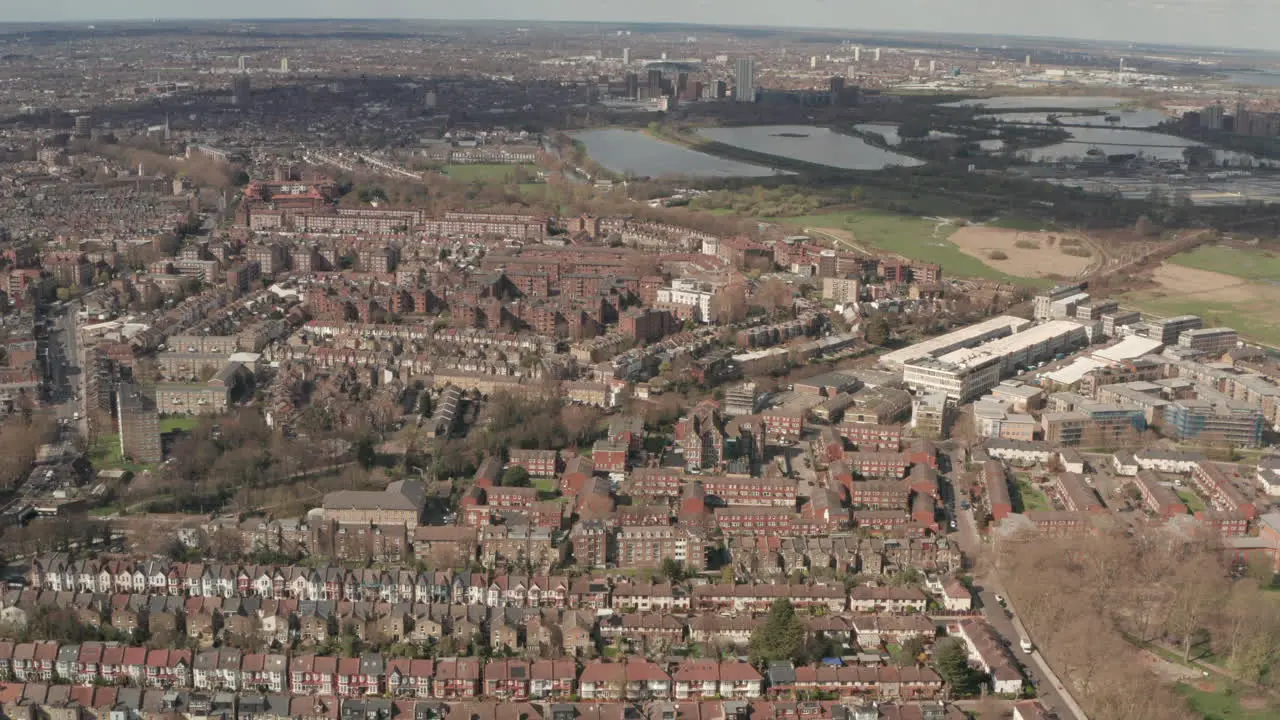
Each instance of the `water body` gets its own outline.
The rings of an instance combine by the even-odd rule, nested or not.
[[[1271,88],[1280,87],[1280,72],[1260,70],[1252,71],[1238,71],[1225,73],[1226,82],[1234,84],[1250,86]]]
[[[705,128],[697,130],[699,135],[708,139],[749,150],[837,168],[855,170],[879,170],[891,166],[913,167],[923,164],[921,160],[870,145],[860,138],[837,133],[827,128],[792,125],[769,125],[722,128]]]
[[[609,128],[572,133],[573,137],[585,145],[588,155],[602,166],[615,173],[640,177],[683,176],[698,177],[763,177],[782,173],[772,168],[721,158],[657,139],[639,131],[616,128]]]
[[[877,134],[881,136],[886,144],[890,146],[896,146],[903,142],[898,132],[899,125],[892,123],[862,123],[854,126],[858,131],[870,134]],[[928,139],[932,140],[958,137],[956,134],[933,130],[928,134]]]
[[[997,97],[969,99],[945,104],[940,107],[971,107],[982,106],[990,110],[1015,109],[1055,108],[1079,109],[1083,110],[1112,108],[1131,102],[1129,99],[1119,97],[1097,96],[997,96]]]
[[[1104,127],[1064,128],[1072,135],[1069,141],[1049,146],[1023,151],[1022,155],[1035,162],[1051,162],[1064,159],[1076,161],[1092,157],[1101,159],[1100,155],[1136,154],[1150,160],[1184,161],[1183,150],[1188,147],[1200,147],[1203,143],[1175,136],[1141,130]],[[1228,151],[1214,151],[1217,161],[1227,160],[1230,164],[1248,164],[1252,161],[1247,154]],[[1091,157],[1090,150],[1097,150]]]
[[[1060,124],[1071,125],[1085,125],[1102,127],[1143,128],[1153,127],[1171,118],[1164,113],[1154,109],[1140,109],[1136,110],[1125,110],[1104,114],[1087,113],[1073,114],[1042,112],[1025,112],[997,113],[980,117],[996,120],[1003,123],[1043,125],[1049,124],[1049,116],[1056,116]],[[1114,122],[1108,121],[1108,117],[1119,118]]]

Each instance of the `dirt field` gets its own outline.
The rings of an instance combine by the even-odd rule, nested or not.
[[[1248,302],[1258,299],[1259,289],[1257,285],[1239,277],[1167,263],[1163,263],[1153,274],[1153,279],[1161,285],[1165,293],[1188,299],[1196,298],[1210,302],[1227,302],[1231,303]]]
[[[1164,263],[1153,271],[1151,277],[1156,285],[1126,294],[1124,300],[1148,312],[1161,316],[1192,314],[1202,315],[1209,326],[1225,326],[1234,328],[1245,338],[1273,346],[1280,346],[1280,326],[1275,323],[1275,308],[1280,306],[1280,285],[1264,282],[1257,282],[1231,275],[1179,265]]]
[[[957,230],[949,238],[962,252],[1010,275],[1040,278],[1054,276],[1073,278],[1083,273],[1093,262],[1095,258],[1070,256],[1061,252],[1057,241],[1064,237],[1064,233],[1028,232],[1003,228],[968,226]],[[1003,252],[1008,258],[1003,260],[989,259],[992,251]],[[1020,240],[1038,244],[1038,248],[1024,248],[1016,246]]]

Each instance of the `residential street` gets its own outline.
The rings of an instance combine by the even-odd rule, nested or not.
[[[1028,636],[1019,621],[998,602],[996,595],[1007,598],[990,562],[983,564],[979,575],[973,576],[978,603],[983,615],[1009,648],[1012,655],[1023,664],[1026,676],[1035,688],[1039,698],[1046,708],[1057,711],[1064,719],[1073,717],[1079,720],[1088,720],[1074,700],[1067,697],[1066,690],[1044,661],[1037,648],[1029,656],[1020,649],[1021,638]],[[955,514],[958,527],[955,536],[969,568],[974,567],[974,560],[985,551],[972,508],[968,510],[957,508]],[[953,473],[962,473],[964,466],[953,453]]]

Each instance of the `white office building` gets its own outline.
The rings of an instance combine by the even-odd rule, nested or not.
[[[980,396],[998,385],[1002,378],[1014,374],[1019,367],[1024,367],[1087,344],[1088,336],[1084,326],[1074,322],[1059,320],[1030,327],[1020,332],[973,346],[960,348],[943,354],[910,360],[903,365],[903,381],[916,392],[943,392],[958,402],[964,403]]]

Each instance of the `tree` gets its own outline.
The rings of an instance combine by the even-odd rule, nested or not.
[[[1184,149],[1182,153],[1184,160],[1188,166],[1193,168],[1202,167],[1213,167],[1215,160],[1215,155],[1213,149],[1207,146],[1191,146]]]
[[[518,466],[512,466],[505,471],[502,477],[501,485],[505,487],[530,487],[530,477],[528,471],[524,467]]]
[[[742,321],[746,318],[748,306],[746,295],[746,289],[744,283],[732,283],[722,288],[712,297],[710,305],[711,319],[718,324],[729,324]]]
[[[663,558],[661,566],[661,574],[666,581],[674,583],[682,581],[685,575],[683,564],[679,561],[671,557]]]
[[[364,436],[358,440],[355,446],[355,453],[357,461],[366,470],[371,468],[376,462],[377,456],[373,438],[368,436]]]
[[[424,390],[419,394],[418,410],[419,414],[424,417],[430,417],[432,413],[432,401],[429,393]]]
[[[919,657],[925,652],[925,642],[923,637],[919,636],[914,636],[902,642],[898,653],[894,659],[897,665],[907,667],[914,666],[917,662]]]
[[[794,660],[804,648],[805,629],[797,617],[790,601],[784,598],[773,603],[765,623],[754,632],[750,640],[750,658],[754,662],[763,666],[773,661]]]
[[[876,314],[869,318],[866,323],[865,336],[866,341],[872,345],[883,346],[889,341],[891,334],[891,330],[887,318],[882,314]]]
[[[1150,237],[1160,234],[1160,227],[1147,216],[1143,215],[1135,222],[1134,231],[1142,237]]]
[[[969,663],[967,650],[963,642],[957,638],[951,637],[939,641],[934,648],[933,661],[935,669],[951,689],[953,696],[963,697],[978,694],[980,687],[978,673]]]

